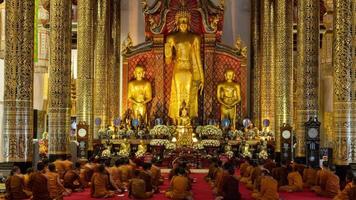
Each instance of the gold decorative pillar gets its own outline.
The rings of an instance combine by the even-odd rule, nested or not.
[[[79,0],[78,3],[78,39],[77,43],[78,47],[78,58],[77,91],[77,122],[84,121],[89,125],[88,141],[89,145],[87,149],[92,150],[93,128],[93,100],[94,72],[93,74],[94,66],[93,64],[94,54],[94,1],[93,0]]]
[[[318,112],[319,108],[318,103],[318,92],[319,70],[319,36],[320,2],[313,0],[300,0],[298,3],[298,13],[297,36],[297,50],[298,54],[297,59],[297,94],[296,123],[296,151],[295,153],[296,157],[305,157],[305,128],[304,123],[308,121],[310,117],[318,117]]]
[[[252,48],[251,55],[252,77],[253,78],[252,82],[253,86],[252,92],[253,98],[253,104],[252,108],[253,110],[252,114],[253,118],[253,123],[258,127],[260,126],[261,122],[261,112],[260,99],[261,101],[260,95],[261,97],[260,88],[260,65],[259,61],[260,57],[260,42],[261,44],[260,37],[260,4],[261,0],[252,0],[251,3],[251,44]]]
[[[114,120],[120,116],[119,108],[120,96],[120,47],[121,43],[120,38],[121,37],[120,30],[120,0],[114,0],[116,1],[111,1],[111,5],[110,10],[111,10],[110,23],[110,29],[108,41],[109,57],[110,61],[108,64],[107,85],[108,83],[108,118],[109,124],[113,124]]]
[[[293,77],[293,13],[293,0],[277,0],[274,5],[275,11],[274,35],[275,39],[275,53],[274,57],[275,63],[275,105],[275,114],[276,118],[275,125],[275,130],[276,136],[280,136],[280,129],[285,123],[291,125],[292,123],[292,112],[293,110],[292,105],[293,89],[292,85]],[[276,147],[280,146],[280,139],[276,139]]]
[[[49,135],[49,151],[50,157],[56,158],[58,156],[66,154],[69,149],[66,147],[70,144],[68,143],[70,128],[70,118],[71,82],[71,0],[52,0],[50,3],[50,56],[49,79],[49,99],[48,116],[49,125],[48,129]]]
[[[268,119],[270,122],[269,128],[274,132],[275,117],[274,112],[275,103],[274,102],[274,61],[273,57],[274,53],[273,50],[274,46],[273,29],[273,22],[274,24],[273,15],[273,5],[271,0],[262,0],[261,7],[262,12],[261,17],[261,61],[260,65],[261,67],[260,71],[261,81],[261,120]],[[276,145],[276,152],[280,152],[278,144]],[[277,134],[275,138],[279,141],[279,137]]]
[[[34,63],[33,59],[34,51],[34,1],[11,0],[7,0],[5,5],[6,13],[5,28],[6,26],[5,57],[5,77],[4,100],[4,126],[2,138],[3,142],[3,158],[5,162],[31,162],[32,160],[33,115],[33,83]]]
[[[347,165],[351,162],[355,162],[356,158],[354,146],[356,145],[356,131],[355,127],[356,123],[356,119],[355,112],[356,108],[355,103],[355,91],[352,91],[352,85],[355,80],[355,64],[353,67],[352,58],[352,19],[353,15],[352,8],[352,4],[353,0],[334,0],[334,22],[333,65],[333,81],[334,95],[333,99],[334,127],[334,154],[334,163],[337,165]]]
[[[98,0],[97,3],[96,22],[95,37],[94,60],[94,102],[93,106],[94,122],[94,134],[93,132],[94,139],[98,138],[98,131],[106,125],[108,121],[107,114],[107,108],[108,110],[107,101],[108,94],[107,85],[107,38],[108,16],[108,0]]]

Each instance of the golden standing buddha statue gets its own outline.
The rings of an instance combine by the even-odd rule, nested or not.
[[[236,106],[241,100],[240,89],[240,85],[237,83],[233,82],[235,74],[234,71],[229,69],[225,73],[225,79],[226,81],[219,84],[218,83],[217,90],[217,97],[218,101],[221,105],[220,109],[221,113],[221,120],[225,119],[229,119],[233,127],[235,126],[236,118]]]
[[[173,65],[174,64],[171,88],[171,93],[169,105],[169,115],[175,122],[179,117],[179,110],[183,102],[186,102],[190,117],[198,117],[198,91],[202,92],[204,85],[204,75],[200,55],[200,36],[196,34],[189,32],[189,20],[190,14],[186,11],[179,11],[176,16],[176,23],[178,31],[167,36],[167,39],[165,45],[165,60],[166,64],[171,64],[173,58]],[[173,52],[175,52],[175,56],[173,57]]]
[[[143,67],[139,66],[136,66],[135,69],[134,74],[135,80],[129,82],[128,87],[128,98],[131,103],[132,103],[133,117],[140,120],[143,119],[146,124],[147,122],[147,111],[146,104],[152,100],[152,93],[151,84],[149,81],[145,80],[144,79],[145,72]]]

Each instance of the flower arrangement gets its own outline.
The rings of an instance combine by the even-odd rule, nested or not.
[[[165,145],[165,147],[166,149],[171,150],[175,150],[176,148],[176,144],[172,142],[168,143]]]
[[[220,141],[218,140],[208,139],[204,139],[206,140],[202,140],[201,143],[204,147],[219,147],[220,145]]]
[[[173,131],[171,130],[174,129],[170,127],[165,125],[157,125],[153,127],[149,132],[150,136],[153,138],[158,139],[169,138],[171,135]]]
[[[125,137],[126,135],[126,129],[119,129],[117,133],[119,137]]]
[[[213,125],[207,125],[202,128],[201,133],[200,135],[204,138],[210,139],[214,139],[217,140],[222,138],[223,133],[221,129]]]
[[[234,152],[232,151],[229,151],[225,152],[225,153],[230,160],[234,155]]]
[[[129,157],[129,153],[130,154],[128,151],[122,150],[123,151],[119,151],[117,155],[121,157]]]
[[[150,145],[153,146],[166,146],[169,142],[170,144],[169,140],[165,139],[153,139],[150,141]]]
[[[200,125],[196,127],[196,131],[195,132],[199,135],[201,135],[203,128],[203,126],[200,126]]]
[[[199,143],[196,143],[193,145],[193,149],[197,150],[201,150],[204,149],[204,145],[200,142],[197,142]]]

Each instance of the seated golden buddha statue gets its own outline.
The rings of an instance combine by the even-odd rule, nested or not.
[[[131,146],[128,140],[126,138],[121,142],[120,146],[120,150],[118,154],[121,156],[122,156],[126,157],[130,155],[131,150]]]
[[[200,46],[201,40],[200,36],[189,31],[190,13],[186,10],[183,9],[176,13],[175,20],[177,31],[168,35],[165,44],[165,61],[167,65],[173,62],[173,70],[170,99],[169,104],[169,117],[175,121],[179,118],[179,113],[182,103],[185,102],[188,110],[189,110],[189,117],[193,118],[198,116],[198,91],[202,92],[204,84],[204,75],[200,53]]]
[[[177,121],[177,128],[176,130],[178,134],[178,137],[177,142],[179,146],[188,146],[192,144],[192,138],[193,130],[191,124],[191,120],[189,116],[188,110],[185,103],[184,101],[180,110],[180,115]]]
[[[138,145],[138,149],[136,153],[135,152],[136,157],[140,157],[144,155],[147,151],[147,146],[142,139],[141,141],[140,139],[140,144]]]
[[[130,81],[128,85],[128,99],[132,104],[133,118],[138,119],[142,118],[145,123],[147,123],[147,103],[151,101],[152,99],[152,91],[151,84],[149,81],[145,80],[144,79],[145,72],[143,67],[138,65],[135,68],[134,74],[135,80]]]
[[[220,108],[221,114],[221,120],[225,119],[229,119],[233,127],[235,127],[236,117],[236,105],[241,101],[240,86],[237,82],[233,82],[235,74],[233,70],[230,69],[225,72],[225,80],[227,81],[218,84],[217,89],[217,99],[220,104],[221,104]]]
[[[246,141],[242,141],[242,142],[239,149],[240,153],[242,157],[247,157],[252,158],[252,155],[250,151],[250,146]]]

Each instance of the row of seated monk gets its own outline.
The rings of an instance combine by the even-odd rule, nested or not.
[[[339,178],[328,166],[328,162],[323,162],[322,168],[315,168],[295,163],[290,163],[287,165],[276,164],[271,160],[259,163],[246,158],[244,162],[240,166],[240,176],[235,177],[239,182],[243,184],[250,190],[252,190],[252,198],[259,200],[279,200],[279,192],[301,192],[307,188],[320,196],[331,198],[335,200],[356,200],[356,178],[350,170],[347,176],[347,183],[343,190],[340,190]],[[220,182],[230,175],[221,168],[221,162],[217,160],[213,160],[209,168],[209,172],[205,179],[217,187],[215,189],[217,195],[224,195],[224,199],[231,199],[230,197],[226,198],[223,191],[228,190]],[[230,192],[234,192],[232,188]],[[239,194],[234,196],[240,196]]]
[[[73,192],[81,192],[86,188],[90,188],[91,197],[98,198],[114,197],[115,193],[121,194],[128,190],[128,196],[134,198],[143,199],[152,197],[154,194],[159,192],[159,187],[163,182],[160,168],[155,165],[155,160],[148,162],[141,160],[132,161],[127,158],[118,158],[112,167],[109,159],[102,163],[94,159],[90,159],[87,163],[81,163],[77,162],[74,164],[68,160],[57,160],[51,164],[46,158],[37,164],[37,171],[33,171],[32,169],[28,169],[26,174],[22,175],[19,167],[13,167],[10,175],[6,181],[6,195],[7,199],[27,199],[29,198],[42,200],[53,199],[63,199],[64,196],[69,196]],[[191,187],[191,179],[187,176],[188,169],[181,166],[185,165],[180,165],[170,172],[171,185],[170,189],[165,193],[166,197],[174,199],[191,199],[192,195],[190,191]]]

